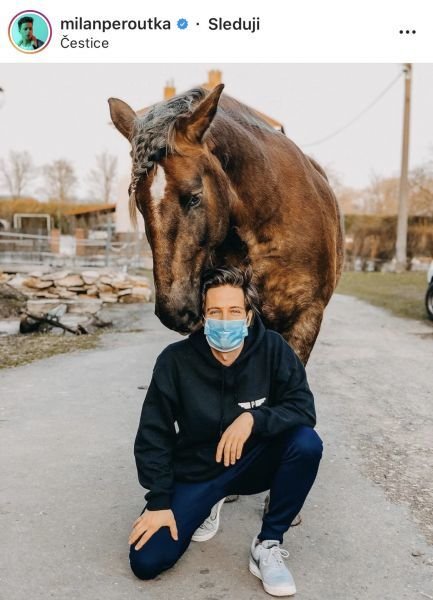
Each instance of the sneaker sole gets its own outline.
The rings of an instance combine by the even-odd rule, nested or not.
[[[296,587],[291,587],[284,591],[280,589],[270,586],[263,581],[260,571],[257,565],[254,560],[250,557],[249,564],[249,571],[255,576],[262,581],[263,586],[266,592],[271,595],[276,596],[291,596],[296,594]]]
[[[215,524],[215,529],[213,532],[209,532],[204,535],[199,535],[195,536],[195,533],[192,537],[191,540],[195,542],[203,542],[207,541],[211,539],[215,536],[218,531],[220,522],[220,513],[222,506],[224,503],[225,499],[223,499],[218,503],[217,514]]]

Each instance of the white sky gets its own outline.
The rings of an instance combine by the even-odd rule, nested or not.
[[[5,91],[5,99],[0,111],[0,157],[5,157],[10,150],[29,150],[37,166],[64,157],[73,163],[80,181],[76,194],[85,197],[89,194],[85,176],[94,165],[96,154],[106,150],[119,157],[119,175],[129,174],[129,145],[109,123],[108,97],[113,96],[121,98],[137,109],[162,99],[162,90],[168,80],[173,79],[178,93],[207,80],[207,70],[214,68],[222,70],[227,93],[283,122],[287,135],[325,166],[331,166],[348,186],[362,187],[368,184],[372,172],[387,176],[399,173],[400,162],[403,98],[403,78],[362,118],[334,138],[322,144],[309,147],[303,145],[324,137],[348,122],[374,99],[398,73],[402,66],[395,64],[205,64],[133,64],[37,64],[33,65],[3,64],[0,69],[0,85]],[[413,74],[413,87],[410,156],[411,167],[433,156],[433,64],[415,64]]]

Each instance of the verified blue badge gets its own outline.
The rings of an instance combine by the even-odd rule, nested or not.
[[[177,21],[177,27],[182,30],[186,29],[188,26],[188,22],[186,19],[182,18]]]

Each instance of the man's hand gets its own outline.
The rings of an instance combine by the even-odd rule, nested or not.
[[[217,447],[216,458],[216,462],[221,462],[222,457],[224,456],[224,465],[226,466],[233,465],[241,456],[244,444],[251,434],[254,422],[254,418],[250,412],[245,412],[236,418],[233,422],[224,432]]]
[[[129,537],[129,545],[133,544],[141,537],[139,541],[135,546],[135,550],[139,550],[162,526],[169,526],[172,538],[176,541],[178,540],[178,534],[176,522],[172,510],[168,509],[169,510],[162,510],[152,511],[146,510],[133,524],[133,528]]]

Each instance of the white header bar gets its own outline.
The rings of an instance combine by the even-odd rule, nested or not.
[[[3,0],[0,10],[0,61],[13,63],[96,62],[106,63],[121,62],[252,62],[433,62],[433,3],[429,0],[365,0],[357,2],[350,0],[278,0],[238,2],[223,0],[213,3],[185,0],[181,3],[173,0],[158,3],[125,1],[120,3],[92,2],[82,0],[66,3],[55,0],[35,0],[17,1]],[[19,18],[33,12],[37,14],[33,24],[35,44],[23,50],[22,36],[18,26]]]

